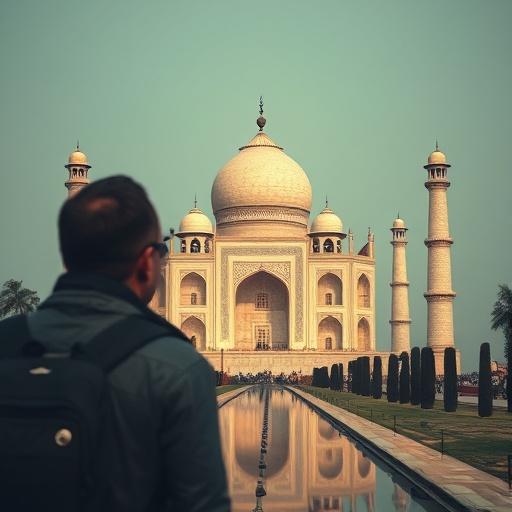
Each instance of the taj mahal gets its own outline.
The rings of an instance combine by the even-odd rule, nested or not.
[[[340,217],[325,204],[325,208],[311,219],[312,189],[307,174],[264,130],[266,123],[260,101],[259,131],[219,171],[212,185],[211,203],[215,224],[196,205],[183,217],[177,231],[171,229],[168,236],[170,252],[163,265],[159,286],[149,306],[182,330],[217,370],[235,374],[270,370],[275,374],[299,371],[308,375],[316,367],[348,362],[362,355],[382,357],[385,371],[390,353],[410,352],[410,325],[406,260],[407,230],[404,220],[399,217],[390,223],[393,264],[391,275],[391,343],[389,352],[376,352],[375,311],[375,278],[374,235],[368,230],[364,247],[355,247],[352,230],[345,232]],[[429,198],[428,233],[425,243],[428,252],[427,289],[424,295],[427,303],[427,345],[434,349],[437,373],[442,373],[444,348],[454,346],[451,277],[450,248],[453,241],[449,235],[447,197],[449,163],[436,145],[425,166]],[[77,147],[68,160],[69,177],[65,184],[71,196],[87,184],[90,166],[84,153]]]

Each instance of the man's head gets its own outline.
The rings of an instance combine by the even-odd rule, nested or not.
[[[161,241],[159,222],[155,211],[142,187],[127,176],[114,176],[93,182],[63,204],[59,217],[59,228],[60,248],[65,266],[70,272],[85,271],[93,271],[123,282],[132,288],[142,300],[149,301],[154,291],[159,273],[159,258],[153,255],[159,251],[152,244]]]

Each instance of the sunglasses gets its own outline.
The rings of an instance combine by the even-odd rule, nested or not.
[[[154,242],[147,244],[144,248],[142,252],[144,252],[147,248],[151,247],[152,248],[156,251],[158,252],[160,258],[162,259],[168,254],[169,250],[165,243],[161,242]]]

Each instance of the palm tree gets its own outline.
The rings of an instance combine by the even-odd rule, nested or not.
[[[507,387],[506,385],[507,399],[507,408],[508,412],[512,412],[512,377],[510,369],[512,361],[512,290],[506,285],[499,285],[500,290],[498,294],[498,301],[495,303],[491,314],[492,318],[491,327],[493,330],[502,329],[505,337],[505,356],[508,364]]]
[[[36,292],[30,290],[22,287],[22,281],[11,280],[5,282],[0,293],[0,317],[4,317],[22,313],[25,314],[34,310],[40,302],[40,300]]]

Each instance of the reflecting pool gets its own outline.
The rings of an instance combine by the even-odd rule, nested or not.
[[[445,511],[423,494],[413,497],[405,490],[410,488],[410,483],[392,474],[380,460],[376,464],[359,449],[356,444],[287,390],[277,386],[266,386],[258,385],[220,407],[219,414],[224,457],[234,512],[264,511],[269,512],[312,512],[330,510],[384,512],[397,511]]]

